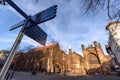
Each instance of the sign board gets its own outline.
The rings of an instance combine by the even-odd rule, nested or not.
[[[30,22],[29,21],[27,27],[31,27],[32,25],[32,27],[37,24],[39,24],[43,22],[47,21],[54,18],[56,15],[56,13],[57,5],[55,5],[47,9],[32,16],[31,15],[31,20],[35,23],[33,24]],[[10,28],[10,31],[22,26],[23,25],[24,25],[25,20],[22,21],[14,25]]]

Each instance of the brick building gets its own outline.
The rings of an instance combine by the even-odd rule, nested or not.
[[[61,58],[65,58],[62,56],[66,56],[65,55],[64,51],[60,50],[59,44],[57,43],[53,44],[48,46],[46,46],[39,48],[37,48],[32,50],[27,53],[23,53],[21,52],[16,54],[14,58],[13,63],[11,65],[12,69],[13,67],[18,70],[29,71],[35,70],[40,71],[50,72],[54,73],[61,72],[61,74],[64,70],[63,69],[64,65],[63,67],[63,59]]]

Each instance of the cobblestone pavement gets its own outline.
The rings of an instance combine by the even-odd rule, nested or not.
[[[36,75],[32,75],[31,73],[19,72],[15,72],[15,75],[14,75],[12,80],[120,80],[120,77],[114,76],[70,76],[56,75],[52,75],[48,76],[50,75],[45,75],[41,73],[39,73]]]

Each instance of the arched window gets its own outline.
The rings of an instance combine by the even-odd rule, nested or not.
[[[88,60],[89,64],[100,64],[98,57],[93,53],[90,53],[88,56]]]

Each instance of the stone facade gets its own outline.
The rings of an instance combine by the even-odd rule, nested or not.
[[[7,50],[1,50],[0,53],[0,60],[6,60],[6,58],[7,58],[9,53],[11,52]]]
[[[11,51],[5,50],[0,50],[0,68],[1,70],[3,66],[10,52]]]
[[[100,43],[97,43],[96,41],[92,42],[95,44],[88,47],[86,49],[82,43],[81,47],[82,46],[83,57],[74,51],[73,52],[70,48],[69,51],[69,53],[66,58],[66,71],[67,71],[66,73],[70,75],[86,75],[86,74],[90,75],[94,75],[96,73],[102,74],[106,73],[105,74],[110,72],[110,64],[111,60],[110,56],[106,55],[108,56],[105,55],[101,47]]]
[[[82,45],[82,49],[85,61],[85,66],[84,67],[86,70],[88,74],[94,74],[99,71],[99,72],[103,73],[111,71],[110,70],[110,64],[111,60],[110,56],[106,55],[108,56],[105,55],[101,47],[100,43],[98,43],[95,41],[93,42],[94,46],[92,45],[87,48],[84,48],[84,45]]]
[[[69,49],[69,53],[66,57],[66,66],[65,64],[66,68],[66,73],[70,75],[85,75],[86,73],[85,69],[84,68],[85,64],[84,66],[84,62],[85,62],[83,57],[77,53],[73,51],[73,53],[71,49]]]
[[[71,49],[69,49],[69,53],[67,54],[65,54],[65,52],[61,50],[60,49],[59,44],[57,43],[47,46],[41,47],[42,48],[37,48],[32,50],[27,53],[19,53],[14,57],[13,64],[11,66],[18,70],[30,71],[34,70],[46,72],[56,73],[60,73],[70,75],[79,75],[94,74],[99,72],[103,73],[110,72],[110,60],[111,60],[110,56],[105,56],[100,45],[100,44],[95,41],[94,42],[94,46],[92,46],[92,45],[87,48],[84,47],[84,45],[82,45],[82,49],[83,53],[84,56],[79,55],[79,54]]]

